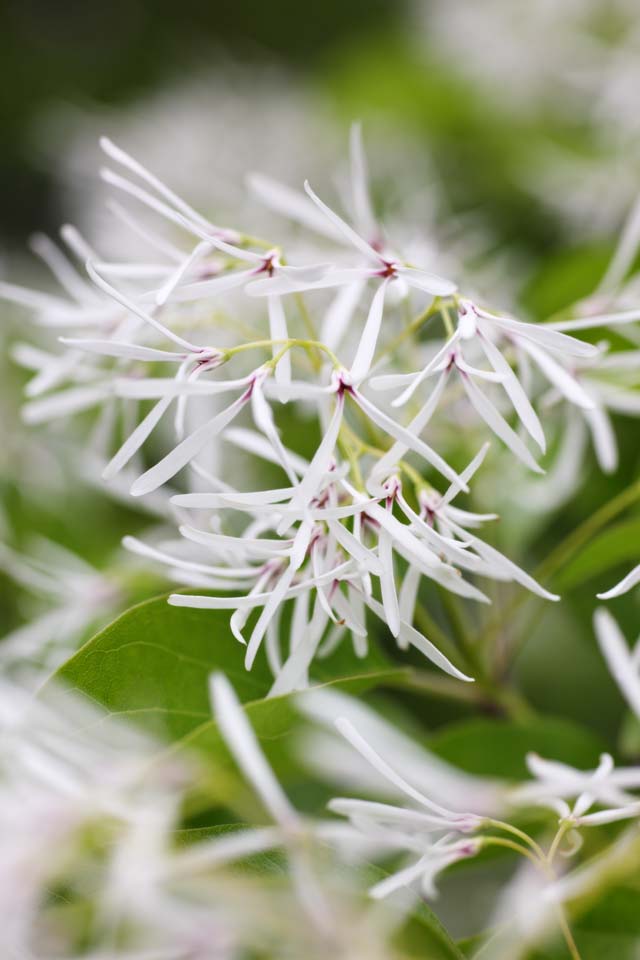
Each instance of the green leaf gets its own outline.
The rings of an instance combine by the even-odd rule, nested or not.
[[[534,751],[547,758],[559,760],[581,768],[595,767],[605,746],[594,733],[571,722],[555,718],[540,717],[527,722],[515,722],[487,719],[477,719],[454,724],[437,733],[429,742],[430,749],[443,758],[471,773],[508,779],[522,779],[528,776],[525,759],[527,752]]]
[[[164,596],[134,606],[90,640],[56,672],[54,678],[98,703],[111,713],[128,719],[170,742],[185,736],[210,718],[208,679],[211,672],[221,670],[229,677],[241,702],[260,700],[266,696],[273,682],[263,651],[257,658],[252,670],[246,671],[243,664],[245,648],[233,637],[229,628],[229,611],[200,610],[170,606]],[[389,663],[373,643],[367,658],[357,659],[347,642],[328,658],[314,662],[313,674],[316,681],[323,682],[344,678],[360,678],[360,689],[391,673],[395,676],[404,672]]]
[[[556,575],[555,586],[560,590],[565,590],[604,573],[624,562],[636,563],[640,557],[638,545],[640,541],[640,517],[634,517],[611,527],[589,542],[583,550]],[[603,591],[614,584],[604,580],[598,585]]]

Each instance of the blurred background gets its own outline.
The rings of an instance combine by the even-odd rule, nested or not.
[[[535,0],[526,4],[506,0],[348,0],[249,2],[68,2],[62,5],[39,0],[6,0],[0,7],[0,279],[39,285],[45,273],[27,249],[34,230],[53,234],[68,220],[122,256],[123,237],[105,231],[97,138],[105,132],[215,220],[229,212],[248,225],[243,175],[256,167],[298,187],[306,176],[322,180],[344,160],[350,122],[363,120],[377,206],[390,223],[410,204],[415,228],[434,240],[443,264],[471,281],[495,307],[516,310],[527,319],[544,320],[595,290],[640,187],[640,13],[636,0]],[[118,571],[102,580],[123,533],[142,529],[151,519],[100,487],[88,469],[78,490],[75,462],[52,430],[21,427],[18,398],[24,377],[10,360],[10,345],[23,330],[25,313],[2,306],[2,539],[15,551],[29,550],[44,536],[96,566],[89,608],[75,625],[74,642],[137,598],[160,590],[163,585]],[[633,507],[618,519],[608,569],[573,573],[562,610],[544,614],[519,663],[521,682],[536,706],[587,722],[608,738],[619,728],[622,706],[600,662],[591,629],[594,596],[640,559],[640,523]],[[592,457],[581,464],[569,499],[543,498],[536,513],[525,513],[491,477],[486,499],[505,499],[501,545],[529,570],[572,530],[637,477],[638,433],[634,418],[617,417],[621,464],[615,476],[602,474]],[[3,633],[30,623],[50,610],[46,591],[15,589],[16,557],[5,553],[0,594]],[[630,636],[638,617],[634,595],[617,602],[616,611]],[[439,704],[430,717],[435,725],[451,718]]]

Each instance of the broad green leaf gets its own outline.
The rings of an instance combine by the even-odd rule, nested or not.
[[[169,742],[183,737],[210,718],[208,679],[211,672],[221,670],[228,675],[241,702],[259,700],[268,694],[272,681],[264,653],[259,655],[250,673],[244,669],[244,648],[232,635],[229,628],[229,611],[199,610],[170,606],[164,596],[134,606],[90,640],[56,672],[55,678],[106,708],[111,713],[133,721]],[[313,677],[318,682],[350,677],[373,678],[393,668],[374,643],[365,659],[356,658],[347,642],[328,658],[314,662]]]
[[[640,560],[640,517],[635,517],[611,527],[589,542],[583,550],[556,575],[554,586],[560,590],[565,590],[597,576],[599,577],[622,562],[634,564]],[[602,590],[609,589],[613,584],[603,578],[597,587]]]
[[[528,776],[525,760],[527,752],[532,751],[548,758],[563,761],[583,769],[595,766],[605,746],[594,733],[570,722],[555,718],[539,717],[525,723],[486,719],[477,719],[454,724],[442,730],[430,740],[429,746],[436,754],[471,773],[508,779],[521,779]]]

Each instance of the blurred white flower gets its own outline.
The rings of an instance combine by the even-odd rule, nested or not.
[[[392,850],[410,853],[418,858],[374,886],[369,893],[375,898],[383,898],[418,879],[423,895],[434,897],[435,893],[434,881],[438,873],[453,863],[476,854],[481,844],[473,838],[461,839],[455,835],[472,833],[484,826],[483,818],[471,813],[455,813],[434,802],[399,775],[367,742],[347,718],[339,718],[336,722],[337,729],[377,772],[417,805],[418,809],[340,798],[331,801],[329,808],[335,812],[348,817],[356,829]]]
[[[514,789],[512,799],[515,804],[539,804],[548,807],[557,812],[561,822],[579,827],[597,825],[638,816],[640,812],[640,799],[627,791],[640,788],[640,768],[629,767],[615,768],[612,757],[608,754],[602,754],[598,767],[592,771],[582,771],[563,763],[544,759],[530,752],[527,756],[527,765],[535,780]],[[606,808],[589,813],[594,804]],[[575,800],[572,807],[568,802],[571,798]]]
[[[48,608],[45,612],[32,616],[26,624],[15,628],[0,638],[0,662],[6,670],[13,666],[38,666],[43,670],[52,670],[73,651],[90,626],[95,626],[117,612],[122,599],[121,590],[113,576],[98,570],[76,554],[58,544],[44,538],[38,538],[32,542],[30,553],[23,555],[0,543],[0,570],[29,594],[45,602]]]

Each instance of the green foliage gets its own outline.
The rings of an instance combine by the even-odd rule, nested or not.
[[[622,564],[635,565],[639,555],[638,545],[640,541],[640,517],[634,517],[619,523],[615,524],[587,543],[574,559],[563,568],[557,576],[556,581],[559,590],[567,590],[588,580],[599,578],[595,585],[601,591],[612,585],[601,576]],[[610,577],[612,582],[616,582],[615,577]]]
[[[228,675],[241,702],[258,701],[267,696],[272,682],[265,655],[258,656],[251,672],[244,669],[244,649],[229,631],[229,611],[200,610],[171,606],[164,595],[134,606],[88,642],[57,671],[55,678],[106,708],[112,714],[129,719],[171,742],[192,733],[210,718],[208,678],[213,671],[222,670]],[[318,683],[342,679],[351,689],[360,690],[402,670],[392,667],[373,644],[366,659],[358,659],[346,645],[313,666]],[[266,718],[272,714],[273,699],[266,706]]]
[[[476,719],[452,725],[431,739],[429,746],[438,755],[470,773],[516,780],[527,777],[525,757],[530,750],[547,758],[559,760],[585,769],[596,765],[604,746],[598,737],[584,728],[570,722],[548,717],[537,717],[527,722],[509,722],[486,719]]]

